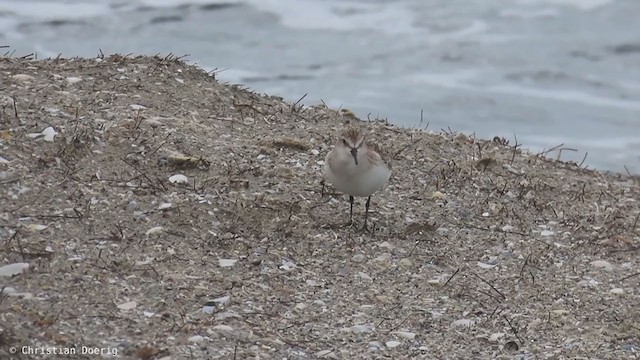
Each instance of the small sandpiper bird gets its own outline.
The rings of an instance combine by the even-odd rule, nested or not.
[[[338,140],[335,146],[326,156],[324,166],[325,179],[332,184],[336,189],[349,195],[350,209],[349,225],[353,225],[353,209],[354,197],[367,197],[364,223],[362,230],[367,230],[368,213],[372,194],[381,189],[387,184],[391,174],[390,168],[385,162],[380,153],[380,149],[375,143],[367,143],[365,136],[361,131],[355,128],[348,128]]]

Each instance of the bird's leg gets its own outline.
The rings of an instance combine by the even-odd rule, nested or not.
[[[349,221],[347,225],[349,226],[353,224],[353,220],[352,222],[353,216],[353,209],[354,197],[350,195],[349,197],[350,205],[350,214]]]
[[[367,227],[368,213],[370,205],[371,195],[370,195],[367,200],[366,202],[365,209],[365,213],[364,224],[361,230],[364,232],[365,231],[369,229]]]

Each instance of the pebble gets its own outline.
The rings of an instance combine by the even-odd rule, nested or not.
[[[413,265],[411,261],[407,258],[403,258],[398,262],[398,266],[402,268],[409,268]]]
[[[66,80],[68,84],[74,84],[82,81],[83,80],[79,77],[67,77]]]
[[[204,337],[199,335],[194,335],[196,336],[192,336],[187,340],[190,342],[198,343],[203,341],[204,339]]]
[[[476,323],[472,320],[468,319],[460,319],[458,320],[457,320],[452,323],[452,326],[466,327],[470,327]]]
[[[159,233],[164,231],[164,227],[160,226],[156,226],[146,231],[145,235],[151,235],[155,233]]]
[[[35,77],[25,74],[16,74],[12,76],[12,80],[13,79],[17,81],[30,81],[35,80]]]
[[[314,354],[317,357],[322,357],[327,355],[333,352],[333,350],[327,349],[328,350],[323,350],[319,351]]]
[[[179,174],[177,174],[170,177],[169,176],[169,181],[172,183],[188,183],[188,179],[185,175]]]
[[[399,337],[409,340],[413,340],[416,336],[416,334],[412,332],[402,331],[396,331],[392,333],[396,335]]]
[[[220,324],[213,327],[214,331],[215,330],[226,332],[231,332],[234,330],[232,326]]]
[[[133,309],[137,307],[137,303],[134,301],[130,301],[121,304],[117,306],[118,308],[119,309],[125,311]]]
[[[362,254],[357,254],[353,256],[352,259],[353,262],[360,263],[366,260],[365,256]]]
[[[354,325],[350,327],[344,328],[343,327],[343,331],[347,331],[352,332],[356,334],[367,333],[371,332],[373,329],[373,325],[371,324],[362,324],[358,325]]]
[[[597,268],[599,268],[608,271],[612,271],[614,267],[613,264],[612,264],[607,261],[601,260],[598,260],[591,262],[591,265]]]
[[[11,276],[19,274],[30,266],[29,265],[28,263],[14,263],[12,264],[11,264],[0,267],[0,276]]]
[[[389,348],[394,348],[400,345],[401,343],[401,342],[393,340],[392,341],[388,341],[384,344]]]
[[[239,260],[235,259],[219,259],[219,266],[222,267],[230,267],[234,266],[237,261]]]
[[[610,290],[610,293],[618,295],[624,294],[625,293],[624,289],[620,288],[614,288]]]
[[[371,281],[373,281],[373,279],[367,274],[363,272],[358,272],[358,276],[364,280]]]

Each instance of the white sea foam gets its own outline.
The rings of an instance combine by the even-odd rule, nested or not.
[[[441,33],[432,33],[428,35],[425,39],[428,43],[432,44],[436,44],[444,42],[458,40],[468,38],[480,34],[485,33],[489,29],[489,25],[485,22],[480,20],[473,20],[469,26],[458,29],[453,31]]]
[[[240,4],[244,2],[240,0],[138,0],[138,3],[150,7],[160,7],[164,8],[177,7],[187,5],[203,5],[226,4]]]
[[[555,17],[559,16],[560,13],[558,9],[552,8],[527,9],[517,8],[507,8],[503,9],[499,12],[500,16],[508,18],[527,19]]]
[[[626,100],[597,96],[583,91],[571,90],[547,89],[539,89],[507,84],[491,85],[475,85],[467,82],[477,78],[482,74],[479,70],[469,69],[462,71],[458,71],[454,73],[423,73],[411,75],[408,80],[439,87],[451,89],[459,89],[471,91],[495,93],[528,97],[556,101],[579,103],[585,106],[606,107],[627,110],[640,110],[640,101]]]
[[[586,92],[573,90],[561,90],[539,89],[529,88],[512,85],[505,84],[486,87],[480,90],[496,93],[525,96],[543,99],[570,102],[579,103],[586,106],[606,107],[629,110],[640,110],[640,101],[623,100],[598,96],[593,95]]]
[[[380,31],[390,34],[403,34],[415,32],[415,28],[412,24],[414,19],[411,11],[396,3],[388,4],[369,4],[338,0],[319,1],[307,0],[246,0],[253,6],[261,11],[272,13],[277,15],[284,26],[296,29],[347,31],[358,30],[367,30]]]
[[[43,20],[80,19],[104,15],[110,11],[110,6],[105,2],[99,3],[91,2],[79,3],[56,2],[24,1],[0,1],[0,13],[4,13],[13,14],[22,17]]]
[[[518,3],[525,5],[534,5],[547,4],[567,6],[571,6],[579,9],[585,11],[593,10],[602,7],[611,3],[616,0],[517,0]]]

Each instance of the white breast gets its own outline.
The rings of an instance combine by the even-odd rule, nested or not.
[[[391,173],[390,169],[383,163],[376,166],[369,167],[367,171],[362,171],[363,165],[357,166],[352,162],[345,166],[339,167],[341,171],[335,174],[326,162],[325,165],[325,174],[329,182],[338,190],[352,196],[359,196],[366,197],[383,188],[389,180]]]

